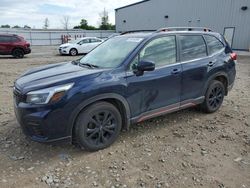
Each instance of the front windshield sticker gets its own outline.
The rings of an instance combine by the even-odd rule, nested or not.
[[[129,38],[128,37],[127,42],[140,42],[144,39],[142,38]]]

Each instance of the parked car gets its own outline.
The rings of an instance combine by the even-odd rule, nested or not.
[[[60,45],[59,50],[60,55],[65,54],[73,56],[80,54],[86,54],[88,53],[97,46],[101,43],[103,42],[103,40],[95,37],[86,37],[71,41],[68,43],[67,43]]]
[[[83,148],[93,151],[105,148],[112,144],[117,138],[122,128],[128,129],[131,124],[189,107],[198,106],[205,112],[210,113],[217,111],[220,107],[224,98],[232,87],[235,79],[236,54],[232,51],[222,35],[206,29],[202,30],[194,28],[186,30],[168,28],[149,33],[127,33],[111,38],[100,45],[88,54],[76,61],[53,64],[30,70],[19,77],[14,84],[15,114],[25,134],[35,141],[42,142],[49,142],[61,140],[69,140]]]
[[[0,55],[11,55],[17,58],[23,58],[25,54],[27,54],[31,53],[30,44],[26,41],[25,41],[23,37],[17,35],[9,34],[0,34]]]

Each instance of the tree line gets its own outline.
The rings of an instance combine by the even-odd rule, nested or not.
[[[83,18],[80,22],[79,25],[73,27],[73,29],[77,29],[94,30],[115,30],[115,25],[114,25],[109,22],[109,18],[108,13],[104,8],[104,11],[99,14],[100,18],[99,19],[100,23],[98,27],[93,26],[88,24],[88,22],[87,20]],[[63,29],[68,30],[70,27],[70,17],[65,15],[65,16],[62,17],[61,22]],[[0,28],[19,28],[30,29],[31,27],[27,25],[24,25],[23,27],[16,25],[12,27],[10,25],[6,24],[7,25],[1,25]],[[49,23],[49,19],[47,18],[45,18],[43,25],[43,29],[48,29],[50,24]]]

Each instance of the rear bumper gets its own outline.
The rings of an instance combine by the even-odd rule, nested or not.
[[[233,83],[229,85],[227,89],[229,93],[230,90],[231,91],[234,85],[234,81]]]

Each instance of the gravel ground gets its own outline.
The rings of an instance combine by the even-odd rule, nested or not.
[[[93,153],[86,152],[67,144],[50,145],[37,143],[26,140],[14,116],[12,102],[12,91],[13,81],[23,72],[30,68],[51,63],[77,59],[78,57],[61,56],[57,55],[56,47],[33,47],[33,52],[22,59],[16,59],[5,56],[0,56],[0,162],[0,187],[103,187],[113,188],[118,187],[172,187],[218,187],[245,188],[250,187],[250,83],[250,57],[240,56],[237,65],[237,76],[234,88],[225,99],[222,107],[218,112],[211,114],[204,114],[192,108],[143,122],[132,126],[130,130],[122,133],[117,141],[109,148]]]

